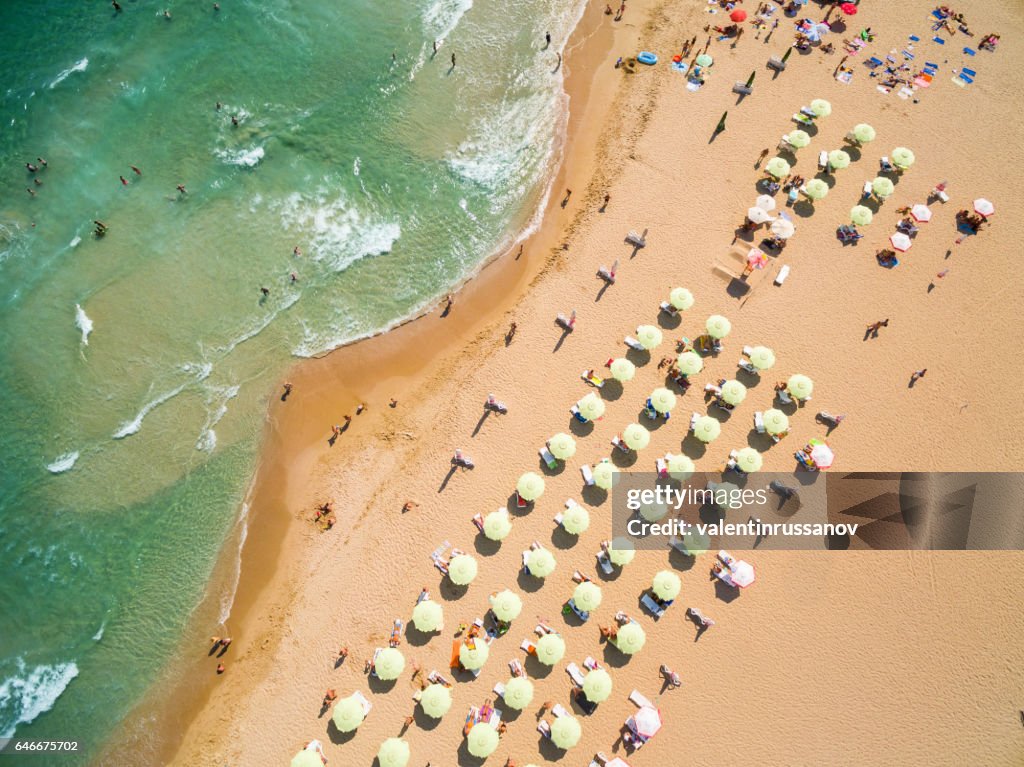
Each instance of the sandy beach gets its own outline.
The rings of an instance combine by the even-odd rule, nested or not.
[[[408,662],[447,673],[451,637],[459,623],[485,615],[488,594],[508,586],[522,596],[525,608],[477,678],[457,674],[450,713],[438,723],[419,714],[405,733],[415,765],[478,764],[465,750],[461,728],[469,706],[482,704],[539,619],[558,627],[569,647],[565,660],[538,677],[533,707],[512,718],[491,764],[587,763],[597,750],[612,755],[634,688],[658,703],[667,725],[628,762],[637,765],[735,760],[758,764],[851,763],[1018,764],[1024,751],[1020,593],[1024,555],[1000,552],[998,583],[985,566],[993,555],[981,552],[742,553],[757,565],[758,583],[731,601],[720,600],[708,574],[713,557],[644,552],[603,586],[604,601],[586,625],[569,625],[561,616],[574,568],[596,577],[594,554],[610,529],[610,500],[581,489],[579,466],[610,455],[609,439],[634,420],[651,390],[665,384],[658,358],[673,355],[675,338],[698,336],[711,313],[729,317],[733,330],[681,400],[678,415],[658,428],[632,468],[649,472],[664,452],[687,452],[703,471],[721,470],[731,450],[748,445],[752,412],[771,407],[773,382],[801,372],[815,380],[814,401],[791,415],[792,437],[764,452],[764,470],[794,472],[793,450],[826,431],[813,417],[819,409],[848,415],[830,437],[839,471],[1012,470],[1022,444],[1019,426],[989,386],[1006,379],[1022,305],[1011,216],[1024,197],[1008,173],[1024,153],[1015,137],[1023,12],[1008,0],[960,7],[975,35],[931,44],[931,4],[912,0],[894,7],[868,3],[829,37],[837,52],[794,52],[777,76],[764,65],[792,43],[792,19],[783,16],[769,39],[749,25],[737,43],[711,41],[712,75],[696,93],[668,63],[684,41],[697,36],[697,53],[726,15],[701,4],[633,3],[618,23],[592,3],[567,49],[571,119],[562,165],[538,234],[498,259],[460,291],[446,316],[439,310],[382,336],[296,366],[291,397],[270,396],[264,444],[223,677],[201,643],[179,682],[190,693],[174,696],[180,747],[168,761],[180,765],[284,764],[313,737],[322,741],[331,764],[371,764],[380,744],[414,714],[410,668],[390,686],[367,679],[362,666],[426,587],[444,607],[446,628],[439,636],[406,635],[401,646]],[[829,178],[828,197],[789,208],[797,233],[742,294],[724,271],[765,235],[736,232],[760,191],[758,156],[796,126],[790,116],[816,97],[830,101],[832,114],[815,122],[811,145],[790,157],[795,174],[814,177],[818,151],[837,149],[855,123],[870,122],[878,135]],[[569,406],[590,390],[578,375],[626,352],[622,339],[642,323],[661,324],[666,340],[621,388],[602,392],[608,411],[592,428],[577,431],[578,453],[546,478],[546,491],[498,547],[478,536],[469,518],[509,504],[519,474],[539,468],[537,450],[553,433],[571,430]],[[582,722],[583,740],[566,754],[539,738],[534,713],[545,700],[570,705],[565,664],[590,655],[608,664],[615,684],[612,697]],[[704,452],[685,436],[686,413],[711,412],[701,396],[704,383],[734,376],[743,345],[774,348],[777,358]],[[902,145],[917,155],[858,243],[844,246],[834,235],[878,170],[878,159]],[[879,92],[863,59],[904,50],[916,34],[915,60],[938,61],[941,74],[909,99]],[[944,180],[949,194],[892,271],[874,260],[900,219],[895,208],[921,202]],[[335,732],[319,705],[328,688],[366,694],[374,708],[354,737]],[[434,569],[428,554],[445,540],[477,556],[481,572],[469,588],[457,590]],[[605,645],[597,632],[620,609],[643,623],[648,644],[630,660]],[[655,571],[678,571],[684,587],[675,607],[657,623],[637,606]],[[567,497],[584,502],[594,521],[577,540],[558,535],[551,519]],[[999,211],[980,233],[957,244],[955,214],[983,196]],[[553,549],[559,565],[544,581],[519,574],[520,552],[536,539]],[[980,51],[965,64],[980,73],[970,86],[953,85],[962,50],[990,31],[1003,35],[997,52]],[[853,82],[835,80],[845,39],[870,25],[877,39],[847,61]],[[677,285],[693,291],[694,307],[671,321],[657,307]],[[613,63],[642,49],[657,53],[662,63],[627,73]],[[696,641],[684,607],[697,606],[718,622]],[[331,426],[362,401],[369,406],[331,446]],[[339,522],[325,533],[313,521],[316,506],[332,500]],[[664,662],[682,675],[682,688],[664,690],[657,669]],[[449,471],[457,447],[474,458],[475,470]],[[488,392],[509,404],[508,415],[484,414]],[[753,94],[740,99],[729,89],[754,71]],[[554,315],[576,310],[575,332],[562,334]],[[623,237],[647,229],[647,246],[635,253]],[[617,260],[621,262],[614,286],[594,275]],[[888,318],[877,338],[865,338],[866,325]],[[792,272],[781,287],[771,283],[784,265]],[[115,749],[102,763],[132,763]],[[910,374],[922,368],[928,376],[909,387]],[[726,110],[726,131],[711,135]],[[142,706],[156,718],[161,701]],[[342,645],[350,657],[335,667]]]

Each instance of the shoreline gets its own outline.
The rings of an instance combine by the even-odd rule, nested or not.
[[[378,414],[389,397],[387,384],[398,381],[415,382],[438,357],[437,346],[453,351],[499,316],[508,315],[529,283],[540,275],[557,252],[562,235],[578,214],[562,211],[555,192],[563,186],[585,189],[596,169],[593,160],[601,141],[600,126],[616,100],[622,73],[602,66],[617,34],[635,36],[642,23],[626,23],[612,28],[595,3],[588,1],[563,50],[564,86],[569,112],[564,131],[554,151],[560,165],[523,230],[511,237],[512,245],[487,257],[452,290],[458,321],[431,326],[440,311],[436,304],[398,321],[387,328],[312,357],[296,360],[286,378],[296,383],[296,389],[282,410],[278,389],[269,395],[257,464],[243,503],[250,505],[240,532],[241,513],[235,520],[209,579],[206,596],[197,606],[183,639],[183,648],[203,639],[209,632],[198,625],[209,625],[224,585],[239,569],[229,619],[233,641],[231,653],[236,659],[253,650],[268,654],[279,637],[251,636],[252,625],[263,609],[281,603],[280,594],[289,577],[279,571],[281,555],[309,533],[306,524],[292,511],[281,515],[281,507],[291,509],[296,492],[289,482],[309,475],[319,452],[317,436],[329,434],[328,423],[292,420],[303,398],[316,399],[320,411],[325,400],[350,413],[360,401],[379,401]],[[124,722],[121,729],[141,729],[141,722],[164,722],[157,755],[166,763],[176,763],[190,744],[180,733],[202,728],[220,679],[195,684],[195,674],[205,674],[205,654],[183,649],[175,676],[193,679],[174,683],[163,674]],[[112,744],[102,748],[94,762],[132,765],[131,756]],[[345,369],[359,369],[368,386],[353,382],[339,389],[333,379]],[[654,0],[642,0],[632,10],[632,18],[645,17]],[[362,427],[378,427],[370,408],[358,420]],[[173,684],[170,694],[155,691],[165,683]],[[342,438],[334,453],[349,450]],[[328,387],[318,387],[317,381],[332,380]],[[466,324],[464,314],[472,313],[473,323]],[[282,425],[280,416],[289,416],[290,423]],[[239,534],[246,536],[239,550]]]

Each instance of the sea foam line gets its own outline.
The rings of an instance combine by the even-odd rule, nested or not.
[[[0,738],[11,738],[15,733],[18,725],[31,723],[40,715],[52,709],[57,700],[74,678],[78,676],[79,670],[74,662],[50,665],[37,665],[29,672],[24,661],[20,656],[17,660],[18,671],[0,683]]]
[[[85,311],[80,304],[76,304],[76,312],[75,323],[81,333],[81,344],[85,346],[89,344],[88,338],[94,327],[93,321],[89,318]]]
[[[52,90],[54,88],[72,74],[76,72],[81,72],[85,71],[89,63],[88,57],[83,57],[71,67],[62,71],[48,86]]]
[[[212,371],[212,363],[205,363],[201,365],[187,365],[183,367],[187,370],[196,369],[198,374],[191,380],[187,380],[177,387],[158,396],[144,405],[134,419],[122,423],[118,430],[113,433],[112,438],[118,440],[137,433],[141,428],[143,420],[153,410],[179,394],[191,384],[205,380]]]
[[[70,470],[75,464],[80,456],[79,451],[69,451],[59,456],[52,462],[46,466],[46,469],[53,474],[59,474]]]

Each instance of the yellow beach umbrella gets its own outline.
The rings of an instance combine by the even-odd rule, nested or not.
[[[743,402],[747,394],[747,387],[736,379],[731,379],[724,382],[721,387],[721,399],[730,405],[737,406]]]
[[[404,657],[400,651],[394,648],[389,647],[381,650],[374,662],[374,671],[377,677],[385,681],[389,681],[397,679],[404,669],[405,665],[405,661]]]
[[[862,144],[871,142],[876,138],[876,131],[871,125],[862,123],[854,126],[852,132],[856,141]]]
[[[577,406],[582,416],[588,420],[595,420],[600,418],[604,415],[605,409],[605,403],[595,393],[591,392],[586,395],[578,401]]]
[[[290,763],[290,767],[323,767],[322,761],[318,753],[314,750],[305,749],[296,754],[292,759]]]
[[[813,391],[813,383],[811,379],[805,375],[799,374],[795,374],[788,379],[786,389],[791,396],[799,400],[804,400],[809,399]]]
[[[695,471],[695,463],[688,457],[681,454],[672,455],[668,458],[667,467],[669,473],[672,478],[681,481],[688,479]]]
[[[612,691],[613,685],[612,679],[609,673],[603,668],[597,668],[589,672],[584,679],[582,687],[583,692],[588,701],[595,703],[600,703],[608,699]]]
[[[826,117],[830,115],[832,110],[831,104],[827,100],[821,99],[815,99],[811,101],[810,108],[815,115],[819,117]]]
[[[566,649],[565,643],[559,634],[545,634],[536,642],[536,655],[539,661],[545,665],[550,666],[554,665],[564,657]]]
[[[735,457],[735,461],[738,468],[745,473],[755,472],[760,470],[763,463],[763,459],[760,453],[751,447],[744,447],[738,451]]]
[[[686,552],[690,556],[695,556],[707,552],[710,547],[710,539],[707,535],[696,530],[691,530],[682,536],[682,544]]]
[[[650,441],[650,434],[648,430],[639,424],[634,423],[627,426],[623,431],[622,439],[628,447],[634,450],[641,450],[647,447]]]
[[[893,164],[902,169],[906,169],[912,166],[916,159],[914,154],[910,149],[903,147],[896,147],[891,154],[891,160]]]
[[[413,624],[417,630],[423,633],[429,633],[440,630],[443,626],[443,610],[440,604],[431,600],[427,599],[418,603],[414,608],[412,612],[412,620]]]
[[[601,604],[602,598],[602,592],[600,587],[591,581],[586,581],[577,585],[573,594],[573,601],[578,609],[585,612],[589,612],[595,609]]]
[[[709,416],[701,416],[697,421],[693,428],[694,436],[702,442],[709,443],[713,441],[720,435],[721,429],[720,423],[715,419]]]
[[[668,570],[662,570],[655,574],[652,581],[652,590],[657,597],[662,600],[669,601],[674,600],[681,590],[681,581],[678,575]]]
[[[410,748],[407,742],[399,738],[392,737],[385,740],[380,747],[377,754],[377,759],[380,767],[406,767],[410,759]]]
[[[566,750],[572,748],[579,742],[582,732],[581,727],[577,718],[569,715],[563,715],[555,719],[551,726],[551,740],[559,749]]]
[[[625,358],[618,358],[613,360],[610,366],[612,377],[621,382],[626,382],[633,379],[636,369],[634,364]]]
[[[872,181],[871,188],[873,193],[878,197],[884,199],[892,195],[894,191],[894,184],[890,179],[883,177],[877,177]]]
[[[706,322],[706,331],[712,338],[719,339],[725,338],[731,331],[731,324],[728,319],[720,315],[711,315]]]
[[[452,582],[457,585],[467,585],[473,581],[477,575],[478,569],[476,560],[471,556],[464,554],[453,557],[449,563],[449,577]]]
[[[634,544],[628,538],[617,537],[612,540],[609,546],[609,556],[610,560],[613,564],[621,567],[626,565],[633,561],[636,553]]]
[[[646,641],[646,636],[644,631],[638,623],[630,622],[618,629],[615,644],[616,648],[625,654],[632,655],[642,649]]]
[[[597,464],[594,468],[592,474],[596,486],[604,490],[610,490],[613,486],[616,480],[617,470],[611,462],[606,459]]]
[[[655,411],[662,414],[671,412],[677,402],[677,398],[675,394],[665,387],[659,387],[653,391],[650,397],[651,403]]]
[[[589,528],[590,522],[590,516],[588,511],[584,507],[574,503],[563,513],[562,522],[562,526],[568,534],[578,535],[584,532]]]
[[[811,137],[807,132],[798,129],[792,131],[786,136],[786,140],[793,148],[797,149],[807,147],[811,142]]]
[[[670,302],[675,309],[683,311],[690,309],[693,305],[695,300],[691,292],[687,288],[677,287],[672,290],[670,294]]]
[[[828,163],[831,168],[837,170],[847,168],[851,161],[849,154],[842,150],[832,150],[828,155]]]
[[[763,417],[764,426],[767,433],[771,435],[777,435],[787,432],[789,428],[788,416],[780,410],[776,409],[770,409],[764,412]]]
[[[806,182],[803,189],[806,196],[813,200],[820,200],[827,196],[829,189],[828,184],[822,179],[815,178]]]
[[[850,217],[852,223],[858,226],[865,226],[870,224],[873,218],[872,210],[862,205],[858,205],[851,208]]]
[[[770,348],[763,346],[755,346],[750,351],[748,356],[752,365],[759,370],[767,370],[774,366],[776,360],[774,353]]]
[[[527,568],[531,575],[539,578],[543,578],[551,574],[554,570],[556,566],[556,561],[551,552],[543,548],[538,548],[530,551],[527,560]]]
[[[497,748],[499,744],[499,734],[495,728],[486,722],[477,722],[472,727],[467,736],[467,747],[470,754],[475,757],[482,759],[491,755]]]
[[[636,331],[638,340],[643,348],[649,351],[654,349],[662,343],[663,337],[662,332],[656,327],[652,325],[642,325],[637,327]]]
[[[566,460],[574,455],[576,451],[576,443],[573,437],[564,433],[558,433],[551,438],[548,443],[549,449],[556,459],[562,460]]]
[[[355,731],[364,720],[365,716],[363,705],[357,696],[353,695],[336,701],[332,712],[332,720],[339,731],[345,733]]]
[[[533,683],[527,677],[512,677],[505,685],[505,691],[502,697],[506,704],[510,707],[516,710],[523,710],[531,703],[534,693]]]
[[[481,639],[473,642],[472,646],[464,641],[460,646],[459,651],[459,662],[466,669],[471,671],[481,669],[486,662],[489,656],[489,645]]]
[[[506,509],[500,509],[488,514],[484,520],[484,534],[489,540],[496,541],[500,541],[505,539],[511,531],[512,527],[510,515]]]
[[[703,360],[696,352],[688,351],[678,355],[677,364],[681,374],[686,376],[698,374],[703,369]]]
[[[777,179],[787,176],[791,170],[790,164],[784,159],[780,157],[774,157],[765,165],[765,171],[772,176]]]
[[[545,488],[545,484],[544,479],[534,472],[525,472],[519,479],[516,486],[516,491],[523,500],[530,501],[534,501],[541,497]]]
[[[646,503],[640,505],[638,512],[642,518],[649,522],[656,522],[665,517],[668,512],[668,506],[664,503]]]
[[[426,715],[434,719],[441,719],[450,709],[453,703],[450,690],[445,686],[441,684],[434,683],[426,687],[421,693],[419,702],[420,706]]]
[[[508,622],[513,620],[519,616],[523,607],[522,601],[519,596],[507,589],[506,589],[489,597],[492,612],[499,621]]]

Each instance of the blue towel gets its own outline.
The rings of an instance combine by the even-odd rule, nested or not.
[[[960,79],[969,84],[973,84],[974,80],[968,76],[962,73],[959,76]]]
[[[962,72],[972,77],[976,77],[976,71],[975,71],[965,67],[961,69]]]
[[[937,37],[933,37],[933,41],[943,45],[945,44],[945,40],[943,38]]]
[[[966,48],[963,48],[963,52],[968,55],[972,56],[976,55],[976,51],[968,47],[964,47]]]
[[[909,38],[912,41],[917,42],[921,41],[919,37],[915,35],[910,35]]]
[[[931,62],[925,62],[925,66],[937,69],[939,65]]]

